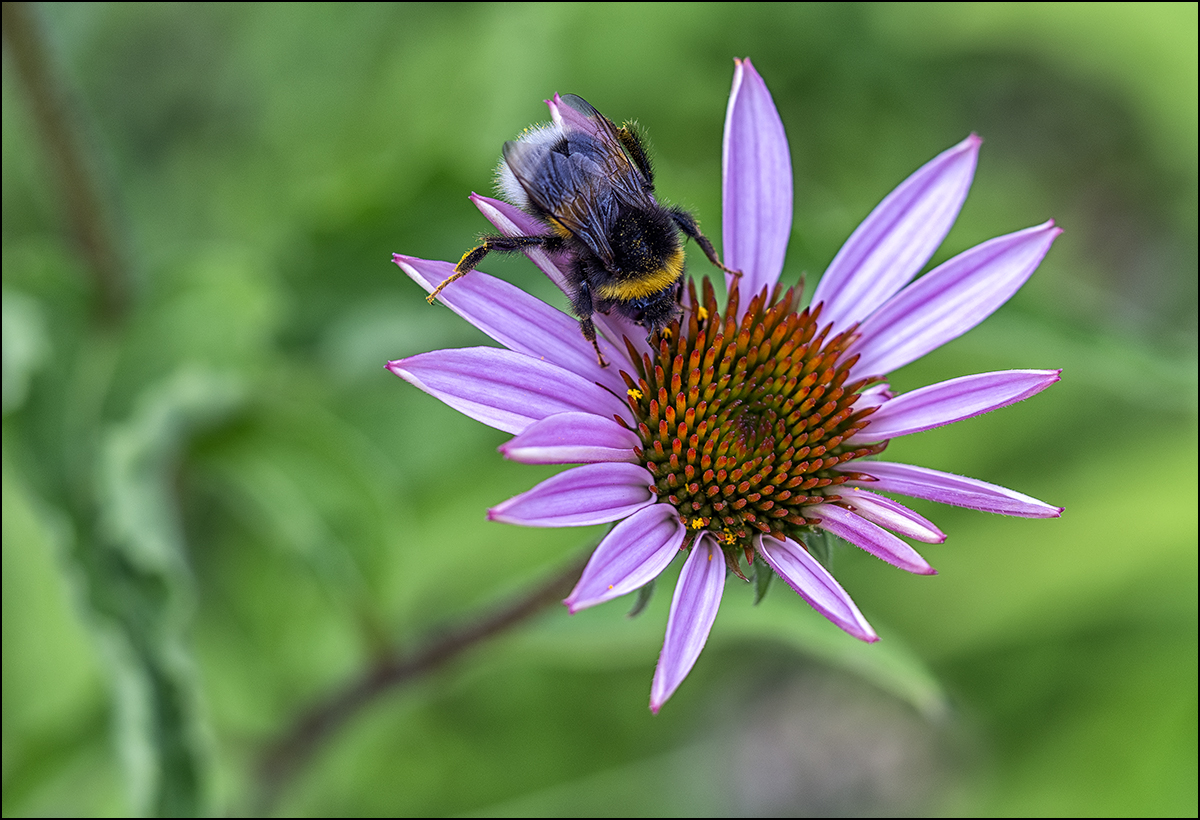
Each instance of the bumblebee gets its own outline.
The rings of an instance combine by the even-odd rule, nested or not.
[[[741,275],[723,266],[710,240],[702,234],[694,217],[684,209],[661,205],[654,196],[653,174],[643,141],[629,122],[619,128],[579,96],[567,95],[556,98],[558,109],[554,122],[527,130],[519,139],[505,143],[497,174],[499,194],[546,225],[545,234],[525,236],[487,235],[456,264],[454,272],[427,297],[430,304],[447,285],[475,269],[490,252],[513,253],[535,248],[567,254],[568,296],[584,337],[593,344],[601,367],[607,366],[597,343],[593,314],[615,312],[643,326],[649,339],[681,314],[679,302],[684,270],[684,254],[680,233],[694,240],[712,264],[731,275]]]

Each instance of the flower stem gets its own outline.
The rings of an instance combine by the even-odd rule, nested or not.
[[[456,628],[428,639],[422,647],[410,652],[392,652],[379,657],[353,679],[330,692],[301,713],[277,738],[266,746],[258,765],[258,792],[253,814],[263,816],[270,813],[281,792],[322,746],[356,715],[380,696],[399,686],[421,679],[477,645],[514,627],[567,595],[578,579],[591,553],[590,549],[573,560],[564,568],[518,596]]]
[[[96,177],[94,165],[85,154],[77,116],[73,118],[68,93],[43,32],[35,9],[25,2],[3,2],[3,40],[29,104],[38,142],[56,180],[66,213],[68,233],[81,254],[93,278],[102,324],[115,325],[123,315],[128,303],[128,285],[125,266],[112,230],[112,223]]]

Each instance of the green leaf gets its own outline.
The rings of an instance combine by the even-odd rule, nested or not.
[[[832,573],[832,566],[835,547],[840,546],[845,546],[846,542],[824,530],[814,529],[803,536],[802,542],[812,556],[823,566]]]
[[[768,603],[756,608],[723,605],[709,640],[709,647],[766,638],[778,640],[806,654],[861,677],[909,703],[929,719],[944,716],[948,710],[948,699],[939,681],[904,641],[901,635],[890,631],[875,618],[872,622],[882,640],[867,644],[848,636],[814,611],[796,595],[773,595]]]
[[[27,295],[5,288],[2,297],[2,322],[3,346],[2,407],[5,415],[21,406],[27,396],[30,379],[46,358],[49,346],[43,313],[37,301]]]
[[[757,606],[765,597],[775,573],[756,552],[753,564],[754,575],[753,582],[755,590],[754,605]]]
[[[656,577],[637,591],[637,598],[634,605],[628,614],[627,618],[633,618],[641,614],[645,609],[652,599],[656,584]]]
[[[188,637],[194,609],[194,595],[173,494],[173,469],[188,435],[195,427],[224,417],[237,403],[241,391],[233,380],[208,372],[185,369],[144,394],[128,420],[107,429],[102,441],[98,481],[100,517],[85,559],[92,601],[98,616],[96,625],[113,680],[118,751],[128,779],[132,814],[195,815],[207,812],[210,762],[205,721],[200,703],[198,675]]]

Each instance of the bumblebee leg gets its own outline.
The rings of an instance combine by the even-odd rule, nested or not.
[[[621,128],[617,129],[617,138],[643,175],[651,190],[653,189],[653,171],[640,135],[635,124],[627,122]]]
[[[476,268],[490,252],[513,253],[540,246],[552,252],[561,249],[562,239],[556,236],[525,236],[507,237],[499,235],[487,235],[482,237],[479,245],[465,253],[459,263],[455,266],[453,274],[438,285],[427,297],[427,302],[431,304],[442,290],[448,285]]]
[[[590,316],[579,319],[581,331],[583,335],[592,345],[596,353],[598,361],[600,367],[605,368],[608,364],[601,353],[598,344],[595,326]]]
[[[455,271],[451,276],[444,280],[426,297],[427,303],[432,304],[438,295],[446,286],[470,272],[470,269],[459,271],[456,265]]]
[[[682,232],[697,243],[708,259],[714,266],[735,277],[741,277],[741,271],[733,270],[725,266],[720,260],[711,242],[700,230],[695,218],[688,212],[680,208],[672,208],[668,211]]]
[[[578,289],[571,299],[573,308],[579,320],[581,331],[585,339],[590,341],[596,353],[599,364],[602,368],[608,366],[601,353],[598,345],[595,326],[591,318],[594,308],[588,283],[583,270],[582,264],[578,259],[575,264],[575,275],[580,284]]]

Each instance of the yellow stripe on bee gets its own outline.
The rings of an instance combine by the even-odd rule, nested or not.
[[[683,249],[677,249],[667,258],[662,267],[633,279],[609,282],[595,289],[602,299],[624,302],[646,297],[663,291],[675,283],[682,276],[684,256]]]

